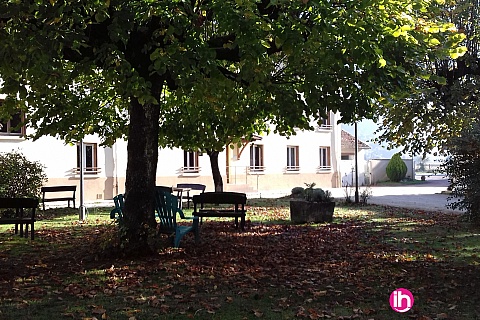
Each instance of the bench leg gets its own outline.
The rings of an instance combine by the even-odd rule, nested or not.
[[[19,224],[20,230],[20,236],[23,237],[24,235],[23,223],[21,223]]]

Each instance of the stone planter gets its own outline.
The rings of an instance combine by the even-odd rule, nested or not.
[[[312,222],[316,223],[327,222],[332,222],[334,209],[335,207],[335,202],[325,202],[321,203],[315,202],[310,202],[303,200],[295,200],[291,199],[290,202],[290,211],[291,219],[292,223],[297,224],[307,223]]]

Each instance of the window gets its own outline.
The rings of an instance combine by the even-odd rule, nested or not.
[[[76,170],[78,173],[83,166],[85,174],[95,174],[99,172],[99,168],[97,166],[97,143],[83,143],[83,165],[81,165],[80,151],[81,145],[77,143],[77,166]]]
[[[353,157],[353,155],[344,154],[342,155],[341,156],[341,160],[351,160],[355,159]]]
[[[287,171],[299,171],[299,147],[297,146],[287,146]]]
[[[320,124],[317,126],[317,130],[331,130],[332,128],[331,121],[330,112],[328,112],[328,116],[325,118],[323,117],[322,116],[318,122]]]
[[[264,171],[263,154],[263,145],[259,145],[253,144],[250,147],[250,171]]]
[[[198,163],[199,165],[199,154],[198,152],[188,151],[184,151],[184,159],[183,172],[186,173],[198,173],[200,170]]]
[[[331,170],[330,157],[330,148],[328,147],[320,147],[319,152],[319,156],[320,164],[318,169],[321,171],[324,171]]]
[[[23,113],[19,112],[15,114],[8,120],[4,120],[0,119],[0,135],[11,135],[20,136],[25,134],[25,127],[23,126],[18,127],[23,121]],[[1,105],[1,100],[0,102],[0,107]]]

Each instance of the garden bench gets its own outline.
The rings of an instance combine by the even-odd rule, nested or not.
[[[235,226],[238,230],[238,218],[242,219],[241,220],[240,226],[242,230],[244,230],[246,213],[245,207],[247,198],[245,193],[229,192],[205,192],[201,194],[193,196],[194,211],[192,216],[200,217],[200,223],[202,223],[202,217],[235,217]],[[220,207],[220,205],[233,205],[226,209],[224,206]],[[208,204],[210,208],[204,208]]]
[[[178,189],[185,189],[186,194],[187,195],[182,197],[185,199],[187,199],[187,207],[189,210],[190,206],[190,202],[192,199],[193,195],[190,195],[190,192],[193,191],[198,191],[203,194],[206,188],[206,185],[202,184],[183,183],[179,183],[176,187]]]
[[[178,204],[178,198],[170,193],[158,189],[155,193],[155,204],[157,215],[160,221],[159,224],[159,233],[167,234],[171,237],[174,247],[178,248],[181,240],[183,236],[190,232],[193,232],[195,236],[195,242],[198,243],[199,237],[198,217],[194,217],[191,225],[177,225],[176,216],[179,209]]]
[[[45,202],[62,201],[68,201],[68,207],[70,207],[70,201],[74,202],[73,203],[73,208],[75,208],[75,199],[76,185],[71,185],[69,186],[53,186],[43,187],[41,188],[42,196],[43,210],[45,210]],[[46,193],[62,193],[62,195],[60,196],[50,198],[46,198]],[[67,196],[66,194],[68,193],[71,192],[71,195]]]
[[[34,240],[34,235],[35,211],[38,206],[39,202],[37,198],[0,198],[0,209],[2,217],[0,217],[0,224],[15,224],[15,234],[18,234],[22,237],[28,237],[28,230],[30,224],[30,231],[31,239]],[[25,230],[23,226],[24,226],[25,224]],[[6,209],[8,210],[1,210]]]

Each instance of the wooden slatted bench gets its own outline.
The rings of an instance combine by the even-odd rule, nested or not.
[[[244,230],[246,213],[245,207],[247,198],[245,193],[229,192],[205,192],[198,195],[194,195],[192,198],[194,206],[193,215],[198,217],[202,220],[203,217],[231,217],[235,218],[235,225],[238,229],[238,218],[241,218],[240,226],[242,230]],[[229,208],[225,208],[224,205],[233,205]],[[207,204],[210,208],[206,208]]]
[[[36,220],[35,215],[36,208],[38,207],[39,202],[37,198],[0,198],[0,210],[2,214],[0,218],[0,224],[15,224],[15,234],[20,234],[21,238],[22,236],[28,237],[28,230],[30,225],[31,240],[34,240],[34,224]]]
[[[69,186],[51,186],[43,187],[41,188],[42,196],[43,210],[45,210],[45,202],[62,201],[68,201],[68,207],[70,207],[70,201],[74,202],[73,203],[73,208],[75,208],[75,199],[76,185],[71,185]],[[59,192],[63,193],[62,196],[47,198],[46,199],[46,194],[49,193],[61,193]],[[64,195],[69,192],[72,192],[70,196],[66,196]]]
[[[176,188],[179,189],[186,189],[186,196],[179,197],[181,196],[177,195],[180,199],[187,199],[187,207],[189,210],[190,206],[190,201],[192,200],[193,194],[191,196],[190,192],[192,192],[196,191],[200,193],[204,193],[206,188],[206,185],[202,184],[184,183],[179,183]]]

